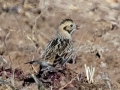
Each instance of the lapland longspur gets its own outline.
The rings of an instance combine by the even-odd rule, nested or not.
[[[70,54],[73,50],[73,46],[72,35],[73,33],[76,29],[76,24],[72,21],[74,20],[68,19],[64,19],[60,24],[57,31],[56,37],[51,40],[46,47],[42,55],[42,59],[46,61],[47,62],[52,65],[56,65],[58,63],[62,62],[63,59],[64,61],[68,53]]]

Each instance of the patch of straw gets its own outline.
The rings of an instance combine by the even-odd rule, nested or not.
[[[95,67],[90,66],[92,67],[86,66],[86,64],[83,66],[85,66],[86,76],[87,76],[87,80],[89,84],[92,83],[94,83],[94,79],[93,78],[95,71]]]

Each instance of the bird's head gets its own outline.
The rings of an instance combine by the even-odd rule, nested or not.
[[[57,35],[58,33],[58,37],[59,35],[67,39],[72,39],[72,37],[71,36],[76,29],[76,24],[72,21],[74,20],[68,19],[64,19],[60,24],[58,30]]]

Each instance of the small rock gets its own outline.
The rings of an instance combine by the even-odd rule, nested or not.
[[[102,68],[107,67],[106,63],[102,62],[101,61],[100,67],[104,67]]]
[[[77,10],[78,8],[77,7],[73,5],[69,5],[68,8],[72,10]]]

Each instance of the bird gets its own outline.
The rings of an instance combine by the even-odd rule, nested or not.
[[[43,60],[51,65],[52,65],[56,66],[59,62],[59,64],[62,63],[64,64],[64,62],[67,63],[65,62],[69,60],[66,60],[67,55],[72,53],[73,51],[73,44],[72,35],[76,29],[76,25],[77,26],[73,20],[71,19],[65,19],[61,21],[58,27],[56,35],[53,39],[50,40],[42,54],[42,58]]]

